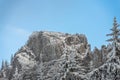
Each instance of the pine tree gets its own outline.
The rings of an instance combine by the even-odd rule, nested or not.
[[[12,67],[14,63],[14,55],[12,53],[10,60],[10,66]]]
[[[15,69],[15,72],[13,76],[15,80],[19,79],[18,70],[17,66]]]
[[[3,70],[5,66],[5,63],[3,59],[2,61],[2,65],[1,70]]]
[[[65,77],[64,75],[65,80],[67,79],[67,75],[68,69],[68,54],[66,53],[65,59],[66,57],[65,69]]]
[[[41,60],[40,67],[41,68],[40,71],[41,75],[40,73],[40,80],[44,79],[43,78],[43,71],[42,73],[43,65],[43,57],[42,59],[43,53],[41,53],[40,56]]]
[[[12,63],[14,58],[13,54],[12,53],[10,63]]]
[[[67,78],[68,65],[68,56],[67,52],[68,54],[67,50],[66,45],[63,53],[65,54],[65,61],[64,70],[64,72],[65,70],[64,75],[62,80],[66,80]]]
[[[111,36],[113,37],[107,40],[108,41],[112,42],[114,47],[116,48],[117,47],[117,43],[119,39],[118,40],[120,33],[120,29],[118,29],[119,26],[117,22],[116,17],[114,17],[114,19],[113,28],[109,30],[113,31],[112,32],[112,33],[105,35],[107,36]]]
[[[43,57],[42,59],[43,53],[41,51],[40,56],[40,61],[39,65],[37,69],[37,75],[38,73],[37,78],[37,80],[43,80],[43,70],[42,72],[43,66]]]
[[[8,69],[9,65],[8,61],[6,59],[4,66],[5,64],[5,69]]]

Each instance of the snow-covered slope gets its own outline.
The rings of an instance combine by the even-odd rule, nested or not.
[[[115,51],[114,49],[107,55],[111,55],[112,53],[112,56],[108,58],[108,59],[104,64],[90,72],[91,73],[87,73],[87,75],[83,76],[88,79],[86,80],[120,80],[120,50],[116,49]]]
[[[112,47],[112,45],[108,45],[107,48],[104,44],[100,49],[95,48],[92,52],[91,49],[90,44],[88,44],[86,36],[82,34],[72,34],[56,32],[41,31],[39,32],[34,32],[29,38],[29,39],[25,45],[17,52],[15,54],[12,60],[10,65],[1,69],[0,74],[0,80],[47,80],[115,80],[119,80],[120,71],[119,68],[120,64],[119,57],[119,49],[115,50]],[[114,55],[114,56],[112,55],[113,53]]]

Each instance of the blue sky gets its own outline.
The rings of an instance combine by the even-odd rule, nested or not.
[[[88,41],[91,45],[93,49],[95,45],[96,46],[99,48],[100,48],[102,44],[109,44],[104,41],[108,38],[105,35],[108,33],[110,33],[110,30],[108,30],[112,27],[113,21],[113,17],[116,16],[117,18],[118,23],[120,23],[120,0],[0,0],[0,62],[3,60],[9,60],[12,53],[13,54],[22,46],[26,43],[30,34],[34,31],[42,31],[40,30],[47,31],[52,31],[72,33],[81,33],[86,35],[88,39]]]

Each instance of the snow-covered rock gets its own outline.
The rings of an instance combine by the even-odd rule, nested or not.
[[[19,50],[15,54],[12,60],[11,61],[11,65],[10,65],[6,68],[2,68],[0,72],[0,80],[119,80],[120,78],[120,57],[120,53],[119,49],[114,49],[112,45],[105,46],[104,44],[101,48],[102,49],[95,48],[92,52],[91,49],[90,44],[88,44],[86,36],[82,34],[72,34],[56,32],[42,31],[33,32],[26,44]]]

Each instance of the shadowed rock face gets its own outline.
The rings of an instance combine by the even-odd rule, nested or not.
[[[114,52],[111,44],[106,47],[104,44],[101,48],[102,49],[95,48],[94,51],[91,51],[91,48],[89,43],[88,45],[87,38],[82,34],[72,34],[74,35],[57,32],[53,32],[41,31],[39,32],[34,32],[29,38],[29,39],[26,44],[19,50],[15,54],[11,62],[11,65],[10,65],[1,69],[0,74],[0,80],[47,80],[115,80],[113,79],[119,80],[120,69],[119,53],[120,53],[119,48],[117,49],[115,53]],[[117,54],[113,57],[108,57],[112,55],[110,54]]]

